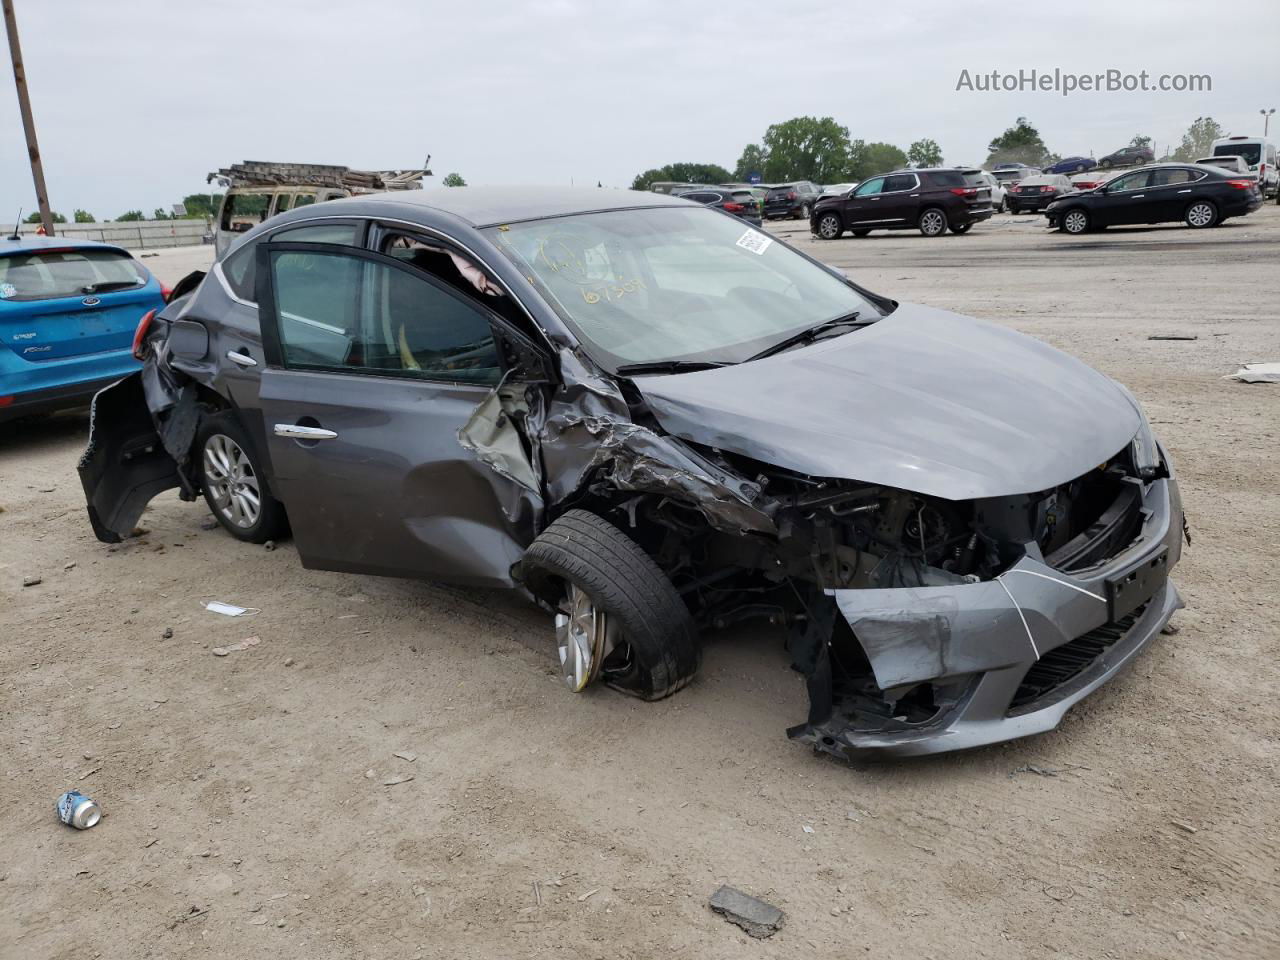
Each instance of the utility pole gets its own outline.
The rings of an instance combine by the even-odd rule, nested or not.
[[[42,167],[28,92],[13,4],[13,0],[0,0],[3,6],[3,12],[21,116],[24,128],[39,211],[46,235],[54,236],[54,227]]]

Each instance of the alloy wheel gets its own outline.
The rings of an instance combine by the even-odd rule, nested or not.
[[[216,510],[231,524],[242,529],[254,528],[261,514],[261,492],[258,478],[251,461],[243,449],[231,438],[223,434],[211,434],[205,443],[203,457],[205,479],[210,486]]]
[[[840,224],[838,218],[833,214],[828,214],[821,218],[818,225],[818,233],[824,239],[835,239],[838,235],[840,231]]]
[[[944,215],[939,211],[935,209],[930,209],[921,216],[920,223],[921,232],[928,236],[936,236],[942,233],[946,228],[946,221]]]
[[[1088,217],[1083,211],[1077,210],[1072,210],[1067,213],[1063,219],[1063,228],[1067,233],[1076,234],[1085,232],[1088,226]]]
[[[1188,209],[1186,216],[1187,222],[1193,227],[1205,227],[1211,225],[1215,217],[1215,212],[1213,207],[1207,203],[1201,202],[1195,204]]]

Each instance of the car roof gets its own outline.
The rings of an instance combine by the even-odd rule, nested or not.
[[[552,187],[467,187],[443,188],[427,191],[401,191],[364,195],[327,201],[325,207],[329,212],[345,206],[355,207],[383,203],[427,208],[455,216],[477,228],[530,220],[623,209],[696,205],[679,197],[645,191],[595,188]]]
[[[35,252],[51,249],[65,250],[69,249],[92,248],[128,252],[118,245],[85,239],[55,236],[49,237],[30,234],[22,235],[17,241],[10,239],[13,234],[5,233],[0,239],[0,254]]]

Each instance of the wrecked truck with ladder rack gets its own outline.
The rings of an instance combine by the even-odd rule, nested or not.
[[[776,239],[690,201],[637,191],[464,189],[351,198],[283,215],[253,230],[203,277],[191,277],[139,332],[143,370],[98,394],[80,472],[95,533],[108,543],[128,534],[152,496],[176,486],[185,500],[202,496],[231,535],[258,543],[289,528],[306,567],[522,588],[553,616],[561,673],[575,692],[598,682],[648,700],[673,694],[697,675],[703,634],[757,617],[776,623],[809,690],[809,713],[788,734],[836,756],[926,754],[998,742],[1054,728],[1070,706],[1110,679],[1151,642],[1182,604],[1169,576],[1186,531],[1173,468],[1133,395],[1067,354],[1006,328],[877,295]]]

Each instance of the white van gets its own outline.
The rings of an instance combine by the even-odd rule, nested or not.
[[[1277,166],[1277,148],[1271,140],[1262,137],[1232,136],[1213,141],[1211,153],[1215,156],[1239,155],[1250,168],[1250,176],[1257,180],[1259,188],[1265,198],[1275,197],[1280,190],[1280,170]]]

